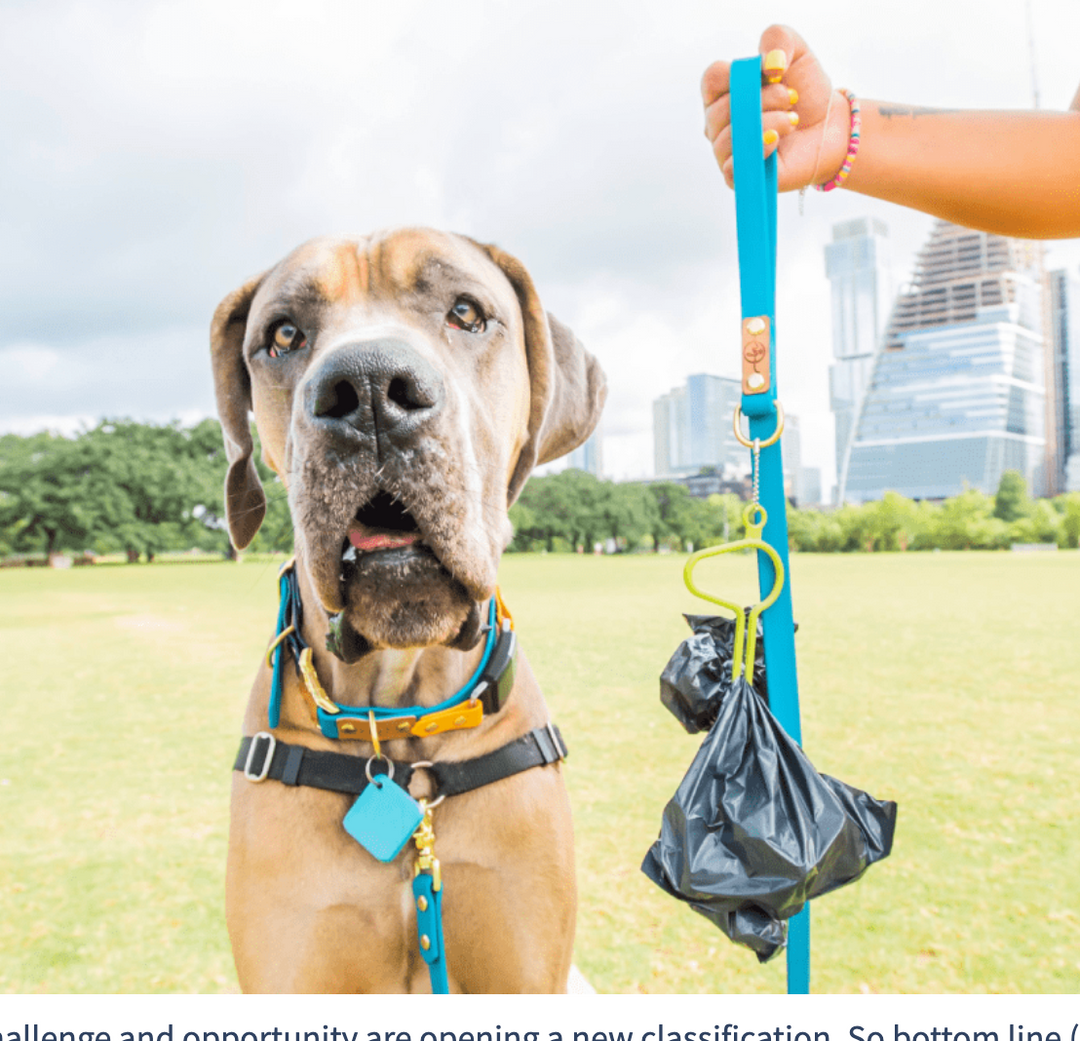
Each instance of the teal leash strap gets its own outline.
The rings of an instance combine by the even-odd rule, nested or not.
[[[766,164],[763,155],[760,97],[760,57],[733,61],[731,72],[732,136],[734,167],[737,237],[740,277],[741,312],[743,317],[764,316],[769,320],[772,332],[769,344],[770,368],[773,378],[768,389],[762,393],[742,395],[742,413],[751,418],[764,418],[770,421],[765,439],[772,434],[776,392],[775,284],[777,220],[776,214],[777,182],[775,153]]]
[[[435,889],[432,874],[420,873],[413,879],[413,892],[417,910],[417,925],[418,943],[421,956],[428,966],[430,980],[433,994],[449,994],[449,985],[444,946],[442,916],[442,888]]]
[[[285,653],[284,640],[274,649],[271,690],[268,707],[268,721],[271,731],[279,725],[283,686],[282,664]],[[279,611],[275,633],[280,636],[286,626],[289,580],[287,572],[279,577]]]
[[[775,293],[777,225],[777,161],[775,152],[766,162],[763,155],[761,107],[761,58],[735,60],[731,70],[731,115],[742,319],[760,316],[769,318],[769,387],[762,393],[743,394],[741,410],[749,419],[750,440],[768,441],[777,430]],[[788,734],[801,745],[801,732],[788,555],[787,504],[784,489],[781,438],[760,450],[759,469],[760,501],[769,516],[762,537],[778,554],[785,569],[785,582],[778,600],[761,615],[771,711]],[[787,969],[787,993],[810,993],[810,909],[808,904],[788,922]],[[776,572],[768,555],[758,552],[759,582],[763,599],[773,587]]]
[[[432,811],[442,800],[441,795],[431,806],[422,800],[423,819],[413,836],[417,851],[416,870],[413,881],[414,902],[417,916],[417,941],[421,956],[427,965],[433,994],[449,994],[449,988],[442,920],[442,875],[440,862],[435,854],[435,837]]]

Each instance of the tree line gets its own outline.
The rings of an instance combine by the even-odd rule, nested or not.
[[[26,436],[11,434],[0,437],[0,557],[41,555],[46,559],[57,553],[123,553],[131,562],[167,551],[196,549],[228,555],[232,552],[224,522],[223,482],[227,463],[218,421],[209,419],[189,428],[175,422],[159,426],[127,420],[107,420],[70,438],[47,432]],[[291,548],[292,532],[283,490],[255,452],[258,469],[268,489],[268,516],[254,548],[266,551]]]
[[[1051,499],[1031,499],[1022,474],[1007,470],[994,497],[971,488],[942,502],[914,501],[890,490],[881,500],[826,510],[788,506],[789,541],[792,549],[811,552],[839,552],[956,549],[1005,549],[1016,543],[1044,543],[1075,549],[1080,541],[1080,493],[1070,493]],[[513,548],[521,550],[590,549],[599,543],[622,550],[653,549],[690,550],[745,537],[744,502],[732,494],[693,499],[685,487],[675,482],[607,483],[581,471],[570,470],[531,479],[511,514],[515,529]]]
[[[46,558],[55,553],[122,553],[129,561],[152,560],[160,552],[194,549],[231,554],[224,518],[223,485],[226,463],[219,423],[209,418],[195,426],[145,424],[127,420],[107,420],[70,438],[48,433],[0,436],[0,557],[31,556]],[[510,512],[515,532],[511,551],[592,551],[598,546],[619,552],[688,550],[742,538],[744,502],[732,494],[696,499],[679,482],[611,482],[573,469],[532,478]],[[993,497],[972,489],[944,502],[917,502],[890,491],[879,501],[829,510],[788,508],[789,538],[794,550],[826,552],[1007,548],[1014,543],[1044,543],[1075,548],[1080,540],[1080,492],[1049,499],[1032,499],[1021,474],[1009,470]],[[256,552],[292,550],[292,528],[283,487],[261,461],[257,444],[255,458],[268,495],[268,515],[251,548]]]

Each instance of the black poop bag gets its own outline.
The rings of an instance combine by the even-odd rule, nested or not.
[[[680,786],[664,810],[660,835],[646,856],[641,869],[656,884],[709,919],[733,941],[751,948],[763,963],[785,946],[787,919],[797,913],[808,900],[853,881],[891,851],[897,807],[816,771],[801,749],[772,716],[762,695],[765,689],[762,639],[758,638],[753,687],[743,675],[732,681],[733,619],[687,615],[694,634],[678,648],[661,677],[661,699],[689,732],[710,729]]]

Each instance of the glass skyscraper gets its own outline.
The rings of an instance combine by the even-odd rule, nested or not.
[[[748,451],[737,442],[731,427],[735,407],[741,403],[741,385],[740,380],[704,374],[687,376],[687,383],[654,400],[653,406],[654,448],[654,463],[657,476],[694,473],[705,467],[714,467],[739,473],[746,473],[750,466]]]
[[[567,456],[566,468],[576,468],[587,472],[599,477],[603,477],[602,434],[601,428],[599,426],[590,437]]]
[[[1058,394],[1054,433],[1059,470],[1056,487],[1062,491],[1080,491],[1080,279],[1065,270],[1049,272],[1050,314],[1053,344],[1053,372]]]
[[[857,418],[840,489],[841,501],[879,500],[890,488],[914,499],[954,497],[968,485],[993,495],[1005,469],[1020,470],[1036,495],[1044,491],[1046,439],[1044,343],[1042,334],[1040,253],[1034,244],[974,231],[939,220],[919,256],[913,284],[897,297]]]
[[[837,480],[842,484],[844,464],[857,411],[870,378],[874,358],[885,326],[892,297],[891,263],[887,227],[880,221],[868,217],[833,225],[833,242],[825,246],[826,273],[831,285],[833,353],[836,360],[830,369],[830,406],[835,420]]]
[[[751,452],[735,438],[733,430],[734,411],[741,402],[741,380],[702,374],[688,376],[685,384],[653,401],[654,461],[656,477],[684,478],[714,469],[726,480],[737,480],[751,473]],[[801,467],[801,435],[798,415],[786,413],[782,453],[786,494],[800,502],[820,502],[820,472],[808,473]]]

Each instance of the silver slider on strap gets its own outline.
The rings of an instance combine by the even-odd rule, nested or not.
[[[264,730],[253,735],[243,770],[243,776],[252,783],[260,783],[267,778],[276,748],[277,742],[273,735]],[[257,771],[253,769],[257,752],[263,739],[268,743],[260,767]]]

